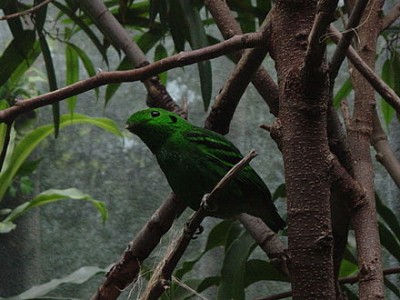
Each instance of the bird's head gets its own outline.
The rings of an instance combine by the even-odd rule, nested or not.
[[[131,115],[126,122],[126,128],[131,132],[139,136],[153,152],[165,142],[165,140],[178,130],[183,129],[191,125],[186,120],[176,114],[160,108],[151,108],[139,111]]]

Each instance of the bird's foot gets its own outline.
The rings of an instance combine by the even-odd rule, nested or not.
[[[197,239],[200,234],[204,231],[204,227],[201,225],[194,230],[194,232],[190,229],[188,224],[186,222],[185,226],[184,231],[187,236],[194,240]]]
[[[205,211],[210,212],[216,212],[218,208],[218,207],[215,203],[211,203],[208,201],[209,197],[210,194],[208,193],[204,195],[200,204],[200,205]]]

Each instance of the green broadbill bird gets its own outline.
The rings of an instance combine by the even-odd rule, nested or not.
[[[223,136],[212,131],[192,125],[187,121],[174,113],[158,108],[150,108],[135,113],[128,118],[126,128],[137,136],[147,145],[156,158],[170,186],[180,200],[196,211],[199,207],[204,194],[211,192],[220,179],[230,170],[232,166],[239,162],[243,157],[239,150]],[[223,190],[216,200],[216,209],[209,212],[210,216],[221,218],[230,218],[242,212],[261,218],[270,228],[276,232],[284,227],[285,223],[279,215],[271,199],[270,191],[259,176],[248,164]]]

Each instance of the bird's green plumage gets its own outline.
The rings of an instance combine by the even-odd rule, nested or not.
[[[229,170],[235,164],[243,158],[239,150],[223,136],[209,130],[195,126],[175,114],[159,108],[151,108],[134,113],[127,121],[127,129],[139,136],[150,149],[155,156],[171,187],[179,199],[186,202],[192,209],[197,210],[204,194],[210,192],[218,182]],[[284,227],[285,223],[278,214],[271,199],[271,195],[267,187],[257,173],[249,165],[244,168],[222,192],[218,198],[216,211],[210,212],[210,215],[221,218],[229,218],[243,212],[259,217],[275,232]]]

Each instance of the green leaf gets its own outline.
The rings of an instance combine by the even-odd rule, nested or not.
[[[252,259],[246,262],[244,281],[245,279],[244,286],[247,287],[256,282],[264,280],[272,281],[276,281],[289,282],[288,278],[271,265],[271,263],[264,260],[256,259]]]
[[[80,29],[82,29],[93,43],[98,50],[102,56],[103,59],[106,63],[108,66],[108,59],[106,53],[106,47],[104,47],[99,39],[96,35],[90,28],[82,19],[82,18],[76,15],[71,9],[57,1],[53,1],[52,4],[55,6],[66,15],[74,22],[74,24],[78,25]]]
[[[154,61],[157,61],[167,57],[168,55],[166,48],[161,44],[160,44],[156,46],[154,57]],[[167,72],[165,72],[158,74],[158,75],[162,84],[165,85],[166,85],[167,79]]]
[[[46,39],[43,33],[39,31],[38,33],[39,37],[39,41],[45,63],[49,86],[49,90],[52,91],[57,90],[58,88],[56,76],[53,62],[48,44]],[[54,133],[57,138],[59,130],[60,114],[60,106],[59,102],[52,104],[53,122],[55,129]]]
[[[91,60],[85,51],[84,52],[81,48],[74,44],[70,43],[68,43],[74,50],[79,57],[79,58],[82,62],[85,68],[88,75],[92,77],[93,76],[97,75],[96,74],[95,68]],[[98,98],[99,96],[99,88],[95,88],[96,97]]]
[[[0,65],[2,66],[2,70],[0,73],[0,86],[5,84],[7,82],[10,84],[16,83],[16,79],[20,79],[20,77],[33,63],[36,59],[40,52],[35,44],[35,32],[30,30],[25,30],[20,33],[19,39],[13,39],[7,47],[3,53],[0,58]]]
[[[341,263],[339,275],[339,277],[345,277],[353,275],[357,273],[358,272],[358,268],[357,264],[353,263],[346,259],[343,259]]]
[[[78,81],[79,79],[79,62],[78,55],[74,48],[69,44],[68,45],[67,43],[65,52],[66,60],[66,85],[69,85]],[[71,115],[73,115],[75,108],[77,100],[77,96],[73,96],[68,99],[67,100],[69,110]]]
[[[394,81],[395,77],[394,75],[393,57],[385,61],[382,68],[382,80],[384,80],[392,89],[394,86]],[[381,109],[384,120],[386,125],[390,123],[393,118],[395,111],[393,107],[386,102],[386,100],[382,99],[381,100]]]
[[[0,224],[0,233],[7,233],[15,229],[16,227],[16,225],[15,224],[11,222],[7,222],[1,221]]]
[[[47,283],[40,285],[35,286],[24,292],[16,296],[6,299],[9,300],[19,300],[36,299],[42,297],[58,288],[60,286],[64,284],[81,284],[87,281],[96,275],[100,274],[104,274],[109,270],[93,266],[85,266],[62,278],[58,279],[54,279]]]
[[[177,52],[184,51],[185,40],[186,40],[187,29],[182,22],[184,19],[184,14],[180,5],[179,1],[175,0],[166,0],[166,7],[160,9],[160,16],[162,23],[165,18],[168,22],[171,35],[174,42],[175,50]]]
[[[386,287],[392,291],[397,297],[399,300],[400,298],[400,291],[397,285],[392,283],[386,276],[384,279],[384,283]]]
[[[175,271],[174,276],[181,279],[187,273],[191,271],[196,263],[209,251],[219,246],[225,246],[231,231],[232,226],[236,223],[232,220],[224,220],[219,223],[215,226],[212,229],[208,235],[206,245],[204,249],[198,257],[192,260],[183,262],[181,267]]]
[[[400,261],[400,245],[399,241],[395,236],[382,222],[378,221],[379,231],[381,243],[388,251],[391,254],[398,260]]]
[[[40,142],[50,134],[54,132],[54,126],[50,125],[45,125],[35,129],[19,141],[10,157],[10,159],[7,167],[4,171],[0,173],[0,201],[1,201],[5,193],[11,184],[11,182],[23,163]],[[75,124],[91,124],[106,130],[118,136],[123,136],[116,124],[112,120],[105,118],[94,118],[78,114],[74,114],[72,117],[69,115],[64,115],[60,117],[60,128]]]
[[[108,84],[106,89],[105,98],[105,105],[106,107],[108,103],[117,90],[120,86],[122,84],[118,83],[115,83],[117,84]],[[133,68],[132,64],[130,62],[127,57],[124,57],[117,69],[119,71],[131,69]]]
[[[386,223],[396,236],[399,241],[400,239],[400,225],[399,221],[397,217],[390,208],[386,206],[377,194],[375,194],[376,198],[376,202],[377,210],[379,215],[383,220]]]
[[[4,123],[0,123],[0,154],[3,150],[4,144],[7,131],[7,125]],[[3,110],[9,107],[8,102],[5,100],[0,100],[0,110]]]
[[[284,183],[280,185],[279,185],[273,194],[272,199],[274,201],[278,199],[279,198],[286,198],[286,184]]]
[[[186,0],[179,0],[182,8],[184,18],[185,18],[188,28],[189,38],[189,42],[193,50],[205,47],[209,45],[208,41],[200,15],[198,9],[193,5],[192,1]],[[198,63],[199,74],[201,87],[201,91],[204,105],[204,109],[207,110],[209,106],[211,100],[212,88],[212,71],[211,64],[209,60]]]
[[[51,189],[44,192],[38,195],[31,200],[20,205],[13,209],[9,215],[1,222],[6,224],[14,222],[17,218],[21,216],[30,210],[36,207],[62,200],[68,199],[77,200],[82,200],[90,202],[99,212],[101,215],[103,223],[106,221],[108,217],[107,210],[104,203],[100,201],[94,199],[90,196],[74,188],[70,188],[63,190]]]
[[[244,289],[245,287],[245,278],[246,264],[248,257],[256,246],[254,239],[245,231],[239,238],[233,241],[225,255],[221,272],[221,280],[217,296],[217,300],[228,299],[245,299]]]
[[[334,97],[333,102],[334,107],[339,107],[340,104],[343,99],[344,99],[349,95],[353,88],[352,85],[350,78],[348,78],[343,84]]]

